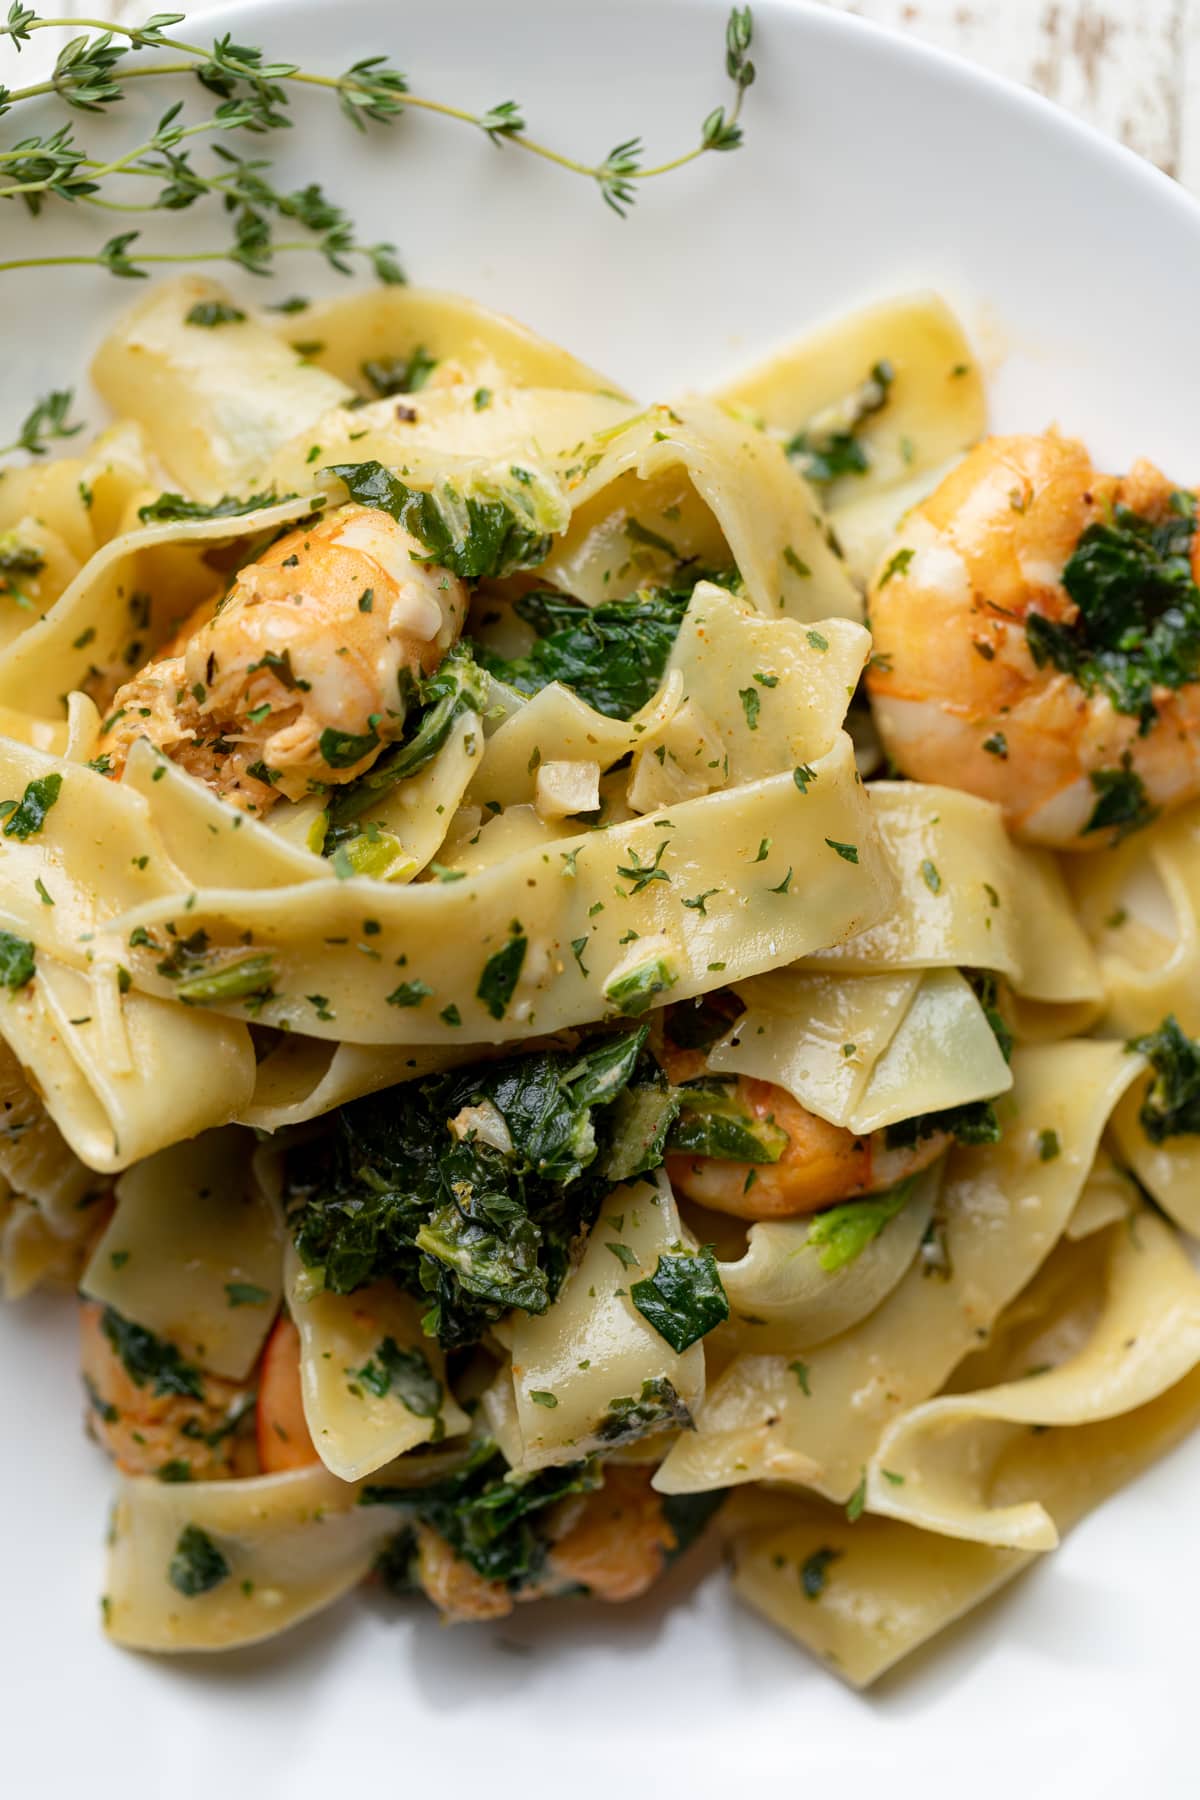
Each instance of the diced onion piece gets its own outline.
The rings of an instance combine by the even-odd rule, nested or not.
[[[601,769],[597,761],[560,761],[551,760],[541,764],[537,771],[535,790],[535,808],[543,819],[555,819],[598,810],[600,806],[599,786]]]

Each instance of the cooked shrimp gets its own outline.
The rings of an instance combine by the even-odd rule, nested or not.
[[[518,1596],[502,1582],[491,1581],[481,1575],[466,1561],[456,1555],[450,1544],[429,1526],[419,1522],[413,1527],[417,1547],[412,1574],[416,1581],[447,1623],[472,1622],[506,1617],[511,1611]]]
[[[876,649],[866,679],[885,750],[906,776],[960,787],[1000,803],[1012,829],[1030,841],[1073,850],[1110,843],[1109,825],[1128,828],[1200,794],[1200,681],[1189,672],[1188,652],[1174,661],[1163,685],[1164,662],[1148,662],[1142,640],[1188,587],[1188,528],[1170,484],[1153,465],[1139,461],[1125,478],[1099,474],[1082,444],[1053,435],[986,439],[909,515],[870,588],[870,614]],[[1137,558],[1111,562],[1090,578],[1097,601],[1082,611],[1063,580],[1081,594],[1078,562],[1067,568],[1089,526],[1163,527],[1173,521],[1177,539],[1170,578],[1140,582]],[[1097,654],[1110,659],[1116,652],[1142,685],[1140,699],[1097,664]],[[1191,580],[1200,579],[1200,533],[1190,537]]]
[[[309,1431],[303,1407],[300,1373],[300,1342],[298,1330],[291,1319],[281,1314],[267,1341],[259,1372],[256,1429],[259,1463],[263,1474],[311,1466],[320,1460]]]
[[[803,1215],[837,1203],[883,1190],[936,1161],[949,1143],[946,1134],[934,1133],[912,1147],[888,1148],[886,1129],[861,1137],[808,1111],[790,1093],[773,1083],[740,1076],[730,1093],[733,1103],[754,1119],[781,1128],[788,1140],[777,1162],[751,1163],[678,1151],[667,1157],[666,1168],[673,1186],[683,1195],[708,1209],[746,1220],[761,1221]]]
[[[160,655],[117,691],[111,721],[99,744],[118,776],[133,742],[142,736],[238,807],[263,813],[282,795],[293,801],[322,786],[347,782],[368,768],[382,745],[402,732],[409,678],[431,674],[460,633],[468,604],[460,579],[423,559],[420,543],[383,511],[347,504],[318,523],[293,530],[239,572],[226,598],[202,605]]]
[[[248,1408],[250,1396],[246,1386],[200,1372],[178,1358],[173,1389],[183,1387],[191,1391],[169,1391],[149,1372],[139,1375],[123,1360],[104,1325],[105,1309],[93,1301],[81,1305],[81,1366],[89,1401],[89,1422],[93,1434],[122,1470],[131,1474],[152,1474],[169,1479],[220,1479],[253,1472],[247,1461],[247,1442],[237,1434],[236,1425]]]
[[[583,1590],[612,1604],[632,1600],[646,1591],[661,1574],[678,1538],[664,1516],[662,1497],[649,1487],[653,1468],[609,1464],[604,1470],[600,1487],[555,1506],[545,1525],[549,1546],[541,1573],[519,1589],[485,1578],[455,1554],[445,1539],[424,1523],[414,1525],[416,1548],[412,1574],[429,1599],[449,1623],[505,1618],[516,1604]]]
[[[561,1522],[568,1526],[561,1536],[555,1537],[547,1559],[546,1576],[551,1587],[582,1587],[593,1596],[615,1604],[633,1599],[648,1590],[663,1572],[668,1554],[677,1547],[676,1535],[664,1515],[662,1499],[650,1486],[653,1468],[610,1464],[605,1468],[602,1486],[584,1496],[577,1509],[567,1502]]]

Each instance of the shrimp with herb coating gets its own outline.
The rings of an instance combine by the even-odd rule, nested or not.
[[[871,587],[869,609],[876,650],[866,674],[874,718],[887,753],[913,779],[949,783],[1001,804],[1010,827],[1026,840],[1062,849],[1095,849],[1200,794],[1200,550],[1195,495],[1177,490],[1151,463],[1141,461],[1124,477],[1100,474],[1080,443],[1051,434],[986,439],[905,520]]]
[[[82,1374],[89,1402],[89,1424],[94,1437],[124,1472],[170,1480],[217,1480],[254,1472],[252,1449],[237,1427],[249,1413],[254,1395],[247,1386],[199,1370],[174,1347],[101,1304],[85,1300],[80,1313]]]
[[[369,767],[382,747],[402,734],[409,699],[418,680],[432,673],[461,632],[467,608],[466,589],[455,575],[431,562],[419,542],[383,510],[346,504],[319,521],[291,530],[255,561],[241,568],[225,598],[200,608],[159,656],[118,690],[99,747],[118,776],[133,743],[142,736],[232,804],[262,815],[282,796],[290,800],[354,779]]]

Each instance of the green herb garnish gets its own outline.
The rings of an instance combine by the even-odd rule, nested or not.
[[[401,1348],[390,1335],[381,1342],[374,1356],[363,1367],[352,1372],[365,1388],[380,1398],[394,1393],[409,1412],[419,1417],[435,1419],[440,1413],[444,1391],[441,1381],[436,1377],[424,1352],[416,1347]]]
[[[250,1283],[234,1281],[225,1284],[225,1292],[228,1305],[232,1308],[246,1305],[259,1306],[267,1304],[271,1298],[270,1292],[260,1286]]]
[[[528,938],[515,926],[506,944],[486,960],[475,992],[495,1020],[503,1018],[517,986],[528,948]]]
[[[190,1523],[181,1531],[167,1569],[167,1577],[172,1587],[184,1597],[195,1598],[210,1591],[230,1576],[230,1566],[226,1558],[207,1533]]]
[[[1153,692],[1156,687],[1175,689],[1200,679],[1200,589],[1193,578],[1191,556],[1196,527],[1196,495],[1181,492],[1173,496],[1171,513],[1162,522],[1152,522],[1119,505],[1110,521],[1089,525],[1062,571],[1062,583],[1079,612],[1071,624],[1062,624],[1034,611],[1025,621],[1029,648],[1039,666],[1049,663],[1070,676],[1089,694],[1103,692],[1118,712],[1138,716],[1143,735],[1158,717]]]
[[[1128,1050],[1145,1056],[1151,1064],[1153,1076],[1138,1115],[1143,1129],[1150,1142],[1161,1143],[1174,1136],[1200,1133],[1200,1043],[1185,1034],[1173,1013],[1167,1016],[1155,1031],[1129,1041]]]
[[[566,1275],[571,1242],[592,1222],[623,1152],[623,1116],[615,1105],[628,1090],[659,1082],[643,1053],[647,1029],[594,1038],[577,1051],[541,1051],[488,1062],[405,1084],[340,1108],[325,1138],[295,1147],[288,1160],[289,1220],[301,1258],[333,1292],[346,1293],[384,1276],[426,1301],[425,1329],[450,1346],[471,1342],[509,1307],[543,1313]],[[493,1108],[512,1148],[498,1148],[475,1131],[457,1137],[449,1125],[466,1108]]]
[[[213,328],[226,324],[244,322],[247,316],[245,312],[234,306],[217,300],[210,300],[195,303],[185,315],[185,324],[196,327]]]
[[[151,1385],[154,1396],[179,1396],[201,1401],[204,1397],[203,1377],[198,1369],[187,1362],[175,1346],[159,1338],[143,1327],[124,1317],[110,1306],[102,1313],[101,1328],[130,1378],[139,1388]]]
[[[886,1192],[833,1207],[815,1215],[809,1225],[805,1243],[817,1250],[820,1267],[827,1273],[833,1273],[853,1263],[884,1228],[907,1204],[915,1185],[915,1177],[908,1177]]]
[[[367,360],[361,366],[363,375],[378,397],[387,397],[414,392],[423,387],[437,366],[438,359],[430,355],[424,346],[418,345],[407,357],[396,356]]]
[[[633,1284],[629,1295],[636,1308],[678,1354],[729,1318],[729,1304],[720,1277],[712,1246],[707,1246],[695,1254],[685,1251],[660,1253],[654,1274]]]
[[[817,1601],[827,1585],[829,1565],[842,1555],[842,1551],[827,1547],[822,1547],[813,1552],[805,1561],[800,1569],[800,1579],[803,1590],[808,1599]]]
[[[5,836],[26,840],[40,832],[50,811],[58,800],[64,778],[56,772],[27,783],[20,803],[9,803],[10,808],[2,829]]]
[[[74,397],[72,390],[55,390],[38,400],[23,421],[14,440],[8,444],[0,447],[0,455],[6,455],[16,451],[24,451],[33,456],[45,455],[50,442],[75,436],[84,429],[83,422],[68,423],[68,414]],[[4,186],[0,181],[0,198],[4,192]],[[4,36],[4,28],[0,26],[0,36]]]

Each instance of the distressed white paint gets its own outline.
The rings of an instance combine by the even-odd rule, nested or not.
[[[821,0],[825,4],[915,36],[1031,86],[1176,175],[1200,193],[1200,0],[969,0]]]
[[[1189,0],[1180,78],[1182,131],[1178,173],[1180,180],[1196,194],[1200,196],[1200,0]]]

